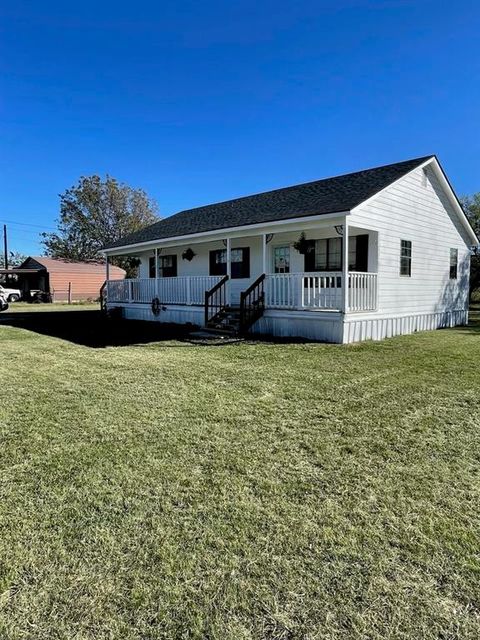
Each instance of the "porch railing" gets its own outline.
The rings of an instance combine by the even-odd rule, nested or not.
[[[227,288],[229,276],[225,275],[209,290],[204,292],[204,318],[205,326],[208,326],[209,322],[213,321],[227,306]]]
[[[152,299],[156,297],[164,304],[199,305],[203,305],[205,292],[218,283],[221,277],[217,276],[181,276],[177,277],[116,280],[108,282],[107,293],[107,302],[128,303],[151,303]]]
[[[372,311],[377,309],[377,297],[378,291],[377,274],[364,272],[350,272],[349,277],[349,311]]]
[[[265,307],[265,293],[264,289],[266,274],[261,274],[247,289],[240,294],[240,333],[244,333],[248,331],[251,326],[263,315]]]
[[[342,281],[343,277],[342,272],[318,272],[314,273],[270,274],[265,277],[265,308],[278,309],[322,309],[341,310],[343,306]],[[106,296],[108,303],[149,303],[157,296],[162,304],[205,305],[205,292],[210,290],[221,281],[221,276],[181,276],[167,278],[108,281]],[[349,311],[355,312],[377,310],[377,273],[350,272],[348,278],[349,293],[348,297]]]
[[[267,276],[265,291],[266,298],[265,303],[267,308],[290,309],[315,309],[342,310],[343,300],[342,286],[343,276],[342,272],[322,272],[314,273],[272,274]],[[350,272],[348,277],[349,285],[349,311],[362,311],[375,310],[377,306],[377,273]]]

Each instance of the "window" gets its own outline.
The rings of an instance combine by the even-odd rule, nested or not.
[[[177,277],[177,255],[168,255],[162,256],[162,255],[158,257],[158,277]],[[149,278],[155,278],[155,258],[151,257],[149,260]]]
[[[340,238],[332,238],[317,240],[313,241],[313,250],[308,251],[305,257],[305,271],[332,271],[341,270],[342,266],[342,239]]]
[[[273,251],[274,257],[274,273],[290,273],[290,246],[276,246]]]
[[[349,253],[349,270],[353,271],[368,272],[368,243],[369,237],[367,233],[359,236],[350,236],[348,241]]]
[[[412,242],[407,240],[401,240],[400,261],[400,276],[411,276],[412,250]]]
[[[338,271],[342,270],[343,239],[340,237],[317,240],[308,241],[310,242],[305,258],[305,272],[324,271]],[[349,237],[349,269],[353,271],[368,271],[368,234]]]
[[[458,249],[451,248],[450,251],[450,279],[457,279],[458,269]]]
[[[246,248],[236,248],[231,250],[231,279],[250,278],[250,263],[249,256],[250,250],[247,246]],[[227,252],[226,249],[210,251],[210,275],[226,275],[227,271]]]

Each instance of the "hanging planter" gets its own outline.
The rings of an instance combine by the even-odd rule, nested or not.
[[[196,254],[195,253],[191,248],[187,248],[182,254],[182,259],[190,262]]]
[[[311,250],[312,246],[311,242],[307,240],[304,232],[302,232],[299,237],[297,241],[293,243],[293,248],[301,254],[304,255]]]

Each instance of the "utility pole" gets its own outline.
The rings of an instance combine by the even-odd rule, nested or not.
[[[5,270],[8,270],[8,257],[7,236],[7,227],[5,223],[3,227],[4,243],[4,266]]]

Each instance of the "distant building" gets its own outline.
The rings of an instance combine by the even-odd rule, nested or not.
[[[40,256],[33,256],[26,259],[19,267],[6,270],[0,270],[0,274],[11,280],[13,275],[15,287],[21,291],[23,298],[29,298],[31,292],[41,291],[52,296],[53,301],[68,301],[70,291],[70,300],[75,301],[98,298],[101,286],[105,280],[105,263],[98,263],[76,262]],[[121,280],[125,278],[125,271],[119,267],[109,266],[109,279],[114,280]]]

